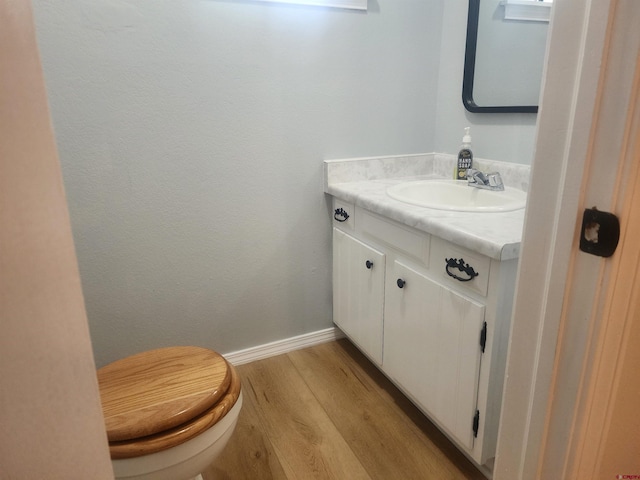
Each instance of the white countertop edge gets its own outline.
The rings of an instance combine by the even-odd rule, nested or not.
[[[393,199],[386,194],[386,189],[390,186],[401,182],[431,178],[443,178],[431,175],[426,176],[371,180],[343,183],[333,183],[325,187],[325,193],[408,226],[415,228],[497,260],[511,260],[519,257],[521,239],[524,220],[524,209],[510,212],[495,213],[453,212],[410,205]]]

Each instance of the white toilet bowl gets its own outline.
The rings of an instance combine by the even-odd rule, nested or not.
[[[242,404],[242,396],[239,379],[233,367],[214,351],[196,347],[171,347],[138,354],[105,366],[98,371],[98,376],[114,472],[116,479],[142,480],[188,480],[196,477],[211,464],[227,444],[234,430]]]

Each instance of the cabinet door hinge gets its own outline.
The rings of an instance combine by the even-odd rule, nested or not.
[[[485,322],[484,321],[480,336],[480,344],[482,353],[484,353],[486,344],[487,334],[487,323]]]
[[[474,438],[477,438],[479,426],[480,417],[480,413],[477,409],[473,419],[473,430]]]

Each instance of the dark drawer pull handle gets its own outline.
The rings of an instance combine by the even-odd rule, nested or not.
[[[367,269],[371,269],[372,268],[374,264],[370,260],[366,260],[365,264]]]
[[[479,275],[469,264],[465,264],[464,260],[461,258],[457,260],[453,258],[449,259],[445,259],[446,263],[446,271],[448,275],[459,281],[464,282],[470,281],[474,278]],[[466,277],[462,277],[457,275],[449,270],[450,268],[459,270],[467,275]]]
[[[397,286],[402,289],[406,285],[406,281],[405,281],[402,279],[397,279]]]
[[[349,214],[342,208],[339,208],[335,210],[334,215],[334,219],[339,222],[344,222],[349,218]]]

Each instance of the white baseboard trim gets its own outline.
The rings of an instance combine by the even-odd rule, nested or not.
[[[222,355],[232,364],[235,365],[240,365],[282,354],[292,351],[336,340],[345,336],[337,327],[330,328],[277,341]]]

